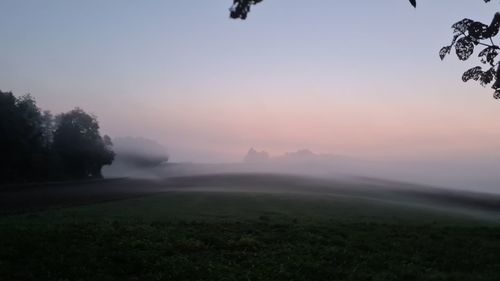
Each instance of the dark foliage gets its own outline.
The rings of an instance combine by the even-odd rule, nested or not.
[[[500,99],[500,62],[496,60],[499,53],[500,47],[494,43],[493,38],[499,33],[500,25],[500,13],[497,12],[494,17],[490,25],[469,19],[464,19],[456,23],[452,26],[454,35],[451,44],[442,48],[439,52],[439,55],[442,60],[455,48],[455,52],[458,58],[464,61],[469,59],[473,54],[476,48],[481,47],[485,48],[478,55],[482,64],[486,65],[484,70],[480,65],[468,70],[463,74],[462,79],[465,82],[472,80],[478,81],[483,87],[493,83],[492,87],[495,91],[493,98]],[[411,4],[416,7],[416,0],[410,0]],[[487,3],[492,0],[482,0]]]
[[[244,20],[248,17],[247,16],[250,11],[251,6],[256,4],[262,2],[262,0],[233,0],[233,4],[231,8],[230,9],[230,17],[234,19],[240,19]]]
[[[500,98],[500,65],[498,59],[500,47],[494,43],[493,38],[499,33],[500,25],[500,13],[496,13],[490,25],[468,19],[464,19],[454,24],[452,27],[454,35],[452,39],[451,44],[442,48],[439,53],[441,59],[444,59],[454,48],[456,54],[459,59],[464,61],[469,59],[477,48],[483,48],[478,55],[483,66],[477,66],[468,70],[463,74],[462,79],[465,82],[472,80],[478,81],[483,87],[493,83],[492,87],[495,91],[494,98]],[[489,2],[488,0],[484,2]]]
[[[61,114],[56,117],[57,128],[54,133],[53,147],[60,157],[65,168],[65,172],[73,178],[102,177],[101,170],[103,165],[107,165],[111,164],[114,158],[114,154],[110,147],[112,146],[111,139],[107,136],[101,137],[99,131],[99,126],[96,117],[85,113],[82,109],[76,108],[70,112]]]
[[[500,99],[500,64],[497,59],[499,53],[500,47],[494,43],[493,38],[499,33],[500,25],[500,13],[496,13],[490,25],[469,19],[464,19],[458,22],[453,25],[454,35],[451,44],[442,48],[439,52],[440,59],[444,59],[446,55],[450,54],[454,47],[457,57],[461,60],[468,60],[473,54],[476,48],[481,47],[485,48],[479,52],[479,57],[482,64],[486,65],[485,70],[480,66],[475,67],[466,71],[461,79],[465,82],[472,79],[479,82],[483,86],[493,83],[492,87],[495,91],[494,96],[496,99]],[[262,0],[233,0],[233,4],[230,10],[230,18],[246,20],[251,6],[262,2]],[[418,6],[416,0],[409,0],[410,4],[414,7]],[[492,0],[482,0],[487,3]]]
[[[27,95],[16,98],[11,92],[0,92],[0,153],[1,157],[0,166],[0,181],[9,181],[21,178],[27,178],[34,179],[43,178],[47,171],[44,163],[48,155],[46,144],[44,141],[44,128],[46,125],[42,114],[31,96]]]
[[[233,0],[233,4],[230,9],[230,17],[234,19],[240,19],[245,20],[247,17],[251,9],[251,6],[259,3],[263,1],[264,0]],[[416,4],[416,0],[409,0],[412,6],[416,7],[417,3]],[[484,0],[485,2],[489,2],[491,0]]]
[[[100,176],[100,168],[106,164],[110,164],[113,159],[109,137],[100,137],[96,120],[79,109],[59,116],[57,124],[49,111],[42,111],[38,108],[34,99],[29,94],[21,97],[16,97],[10,92],[0,92],[0,183],[53,180],[72,178],[81,178],[91,176]],[[72,161],[86,163],[78,169],[73,166]],[[68,121],[73,122],[72,126],[82,129],[79,131],[71,130]],[[85,155],[70,151],[73,150],[85,150]],[[69,119],[74,116],[74,112],[78,113],[80,118]],[[67,159],[72,152],[71,161]]]

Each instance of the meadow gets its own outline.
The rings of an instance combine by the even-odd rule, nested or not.
[[[0,280],[500,280],[500,237],[498,196],[492,195],[452,192],[435,189],[372,181],[345,182],[276,175],[219,175],[172,179],[148,183],[158,192],[151,192],[147,181],[141,182],[148,193],[104,202],[79,202],[72,206],[46,206],[38,210],[4,213],[0,218]],[[132,182],[125,181],[96,183],[83,188],[106,190],[107,186],[129,186]],[[46,189],[67,188],[50,186]]]

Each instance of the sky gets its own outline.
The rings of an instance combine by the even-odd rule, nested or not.
[[[473,83],[461,82],[461,74],[479,61],[463,62],[451,56],[440,62],[438,50],[451,41],[453,23],[465,17],[489,23],[500,6],[497,0],[485,5],[481,0],[420,0],[416,10],[405,0],[310,1],[298,0],[266,0],[254,8],[246,21],[232,20],[227,16],[231,0],[149,0],[145,1],[125,0],[0,0],[0,89],[20,95],[31,92],[39,106],[58,114],[78,106],[98,117],[102,132],[114,137],[141,136],[155,140],[167,147],[173,161],[223,162],[240,161],[251,146],[275,154],[306,148],[319,153],[341,154],[364,158],[415,161],[477,161],[472,163],[500,163],[500,102],[492,99],[492,90]]]

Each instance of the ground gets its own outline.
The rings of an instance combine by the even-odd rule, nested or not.
[[[405,184],[362,179],[347,181],[316,179],[278,175],[219,175],[158,180],[134,180],[126,179],[54,185],[12,187],[0,188],[0,280],[499,280],[500,276],[500,211],[499,196],[493,195],[449,191]]]

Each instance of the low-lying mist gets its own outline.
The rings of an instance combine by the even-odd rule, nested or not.
[[[115,159],[111,166],[108,166],[103,169],[106,176],[111,177],[153,178],[161,176],[157,172],[161,173],[161,167],[169,161],[169,156],[165,147],[158,143],[149,139],[136,137],[113,138],[113,145],[115,154]]]
[[[123,145],[117,147],[117,158],[113,165],[104,169],[104,174],[109,177],[124,177],[157,179],[184,176],[220,174],[230,174],[261,173],[298,175],[321,178],[349,180],[356,180],[379,179],[435,186],[454,189],[485,192],[500,193],[500,175],[497,168],[498,164],[494,161],[489,162],[455,161],[450,160],[436,161],[382,161],[368,160],[339,155],[323,154],[317,154],[308,150],[301,150],[271,158],[267,152],[250,149],[241,162],[229,163],[166,163],[166,150],[159,145],[151,145],[152,141],[139,141],[135,138],[134,145],[128,145],[125,150]],[[164,161],[153,161],[148,165],[139,165],[120,155],[121,153],[128,155],[143,155],[138,158],[151,159],[159,159]],[[148,148],[140,146],[148,143]],[[116,143],[125,142],[121,140]]]

